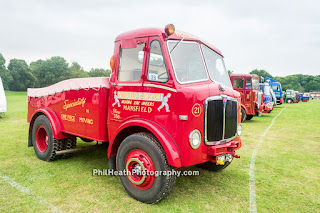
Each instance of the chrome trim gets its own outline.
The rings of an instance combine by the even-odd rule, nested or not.
[[[168,90],[173,92],[177,92],[177,90],[172,88],[160,85],[152,84],[143,84],[143,86],[148,87],[152,87]]]
[[[116,85],[121,86],[142,86],[142,83],[119,83]]]
[[[194,129],[189,135],[189,139],[190,145],[193,149],[197,149],[200,145],[202,140],[200,139],[202,139],[201,134],[201,133],[198,129]],[[191,140],[192,139],[192,135],[197,132],[199,134],[200,138],[198,146],[194,146]]]
[[[222,100],[223,102],[223,97],[227,97],[227,100],[233,101],[237,102],[237,123],[238,121],[238,113],[239,107],[237,99],[236,99],[232,97],[221,95],[217,96],[212,96],[205,99],[205,118],[204,137],[204,141],[206,145],[219,145],[224,144],[229,141],[235,139],[237,136],[237,132],[236,130],[235,136],[226,139],[224,138],[225,134],[225,107],[224,107],[223,126],[223,133],[222,140],[218,141],[208,141],[207,138],[207,116],[208,102],[211,101],[218,100]],[[238,123],[237,126],[238,128]]]

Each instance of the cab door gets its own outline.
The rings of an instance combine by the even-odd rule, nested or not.
[[[170,119],[175,119],[174,115],[174,104],[176,97],[177,92],[175,88],[173,80],[170,76],[169,72],[167,68],[166,61],[164,56],[165,48],[164,50],[165,45],[157,35],[153,37],[149,37],[148,44],[148,54],[146,62],[146,73],[144,77],[143,87],[144,99],[141,103],[141,117],[150,120],[152,120],[164,127],[169,128],[177,128],[171,125],[177,122]]]
[[[253,93],[252,90],[252,84],[251,79],[253,78],[247,77],[245,81],[246,82],[245,85],[245,92],[244,94],[245,104],[248,110],[249,114],[254,114],[255,107],[254,98],[255,98]]]
[[[118,57],[115,57],[115,67],[112,73],[110,80],[110,95],[109,99],[110,101],[108,105],[110,114],[109,113],[110,122],[115,122],[119,124],[125,120],[135,118],[139,118],[141,113],[141,100],[143,96],[142,91],[143,79],[142,77],[145,72],[145,59],[147,54],[146,49],[148,38],[138,38],[136,39],[124,40],[116,42],[115,49],[115,53]],[[117,125],[110,125],[112,126],[117,127]]]

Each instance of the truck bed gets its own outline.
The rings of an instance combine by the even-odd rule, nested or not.
[[[77,136],[104,142],[108,141],[108,137],[106,129],[107,127],[107,113],[109,89],[110,87],[109,78],[101,77],[94,78],[82,78],[65,80],[44,88],[28,88],[28,122],[30,123],[31,119],[38,109],[47,109],[54,113],[60,124],[60,131],[66,133]]]

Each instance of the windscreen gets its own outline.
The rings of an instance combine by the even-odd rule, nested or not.
[[[203,44],[201,45],[204,57],[207,67],[209,74],[209,75],[212,80],[225,85],[232,88],[229,75],[228,74],[226,70],[224,62],[222,57],[214,51]]]
[[[168,46],[176,78],[179,83],[190,83],[204,81],[208,80],[208,78],[204,63],[198,43],[194,42],[176,41],[168,41]]]
[[[259,79],[257,78],[252,78],[252,81],[253,89],[260,90],[259,85]]]
[[[269,85],[265,85],[264,88],[264,95],[271,95],[271,87]]]

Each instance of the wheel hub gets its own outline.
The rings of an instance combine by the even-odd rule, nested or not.
[[[127,176],[129,180],[132,184],[135,187],[141,190],[145,190],[151,187],[155,179],[155,174],[154,176],[155,171],[153,163],[149,155],[143,151],[141,150],[136,149],[129,152],[126,158],[125,163],[125,167],[127,172]]]
[[[44,126],[42,125],[41,125],[37,128],[35,136],[36,145],[38,149],[41,153],[43,153],[47,150],[49,141],[49,138],[46,130]]]

